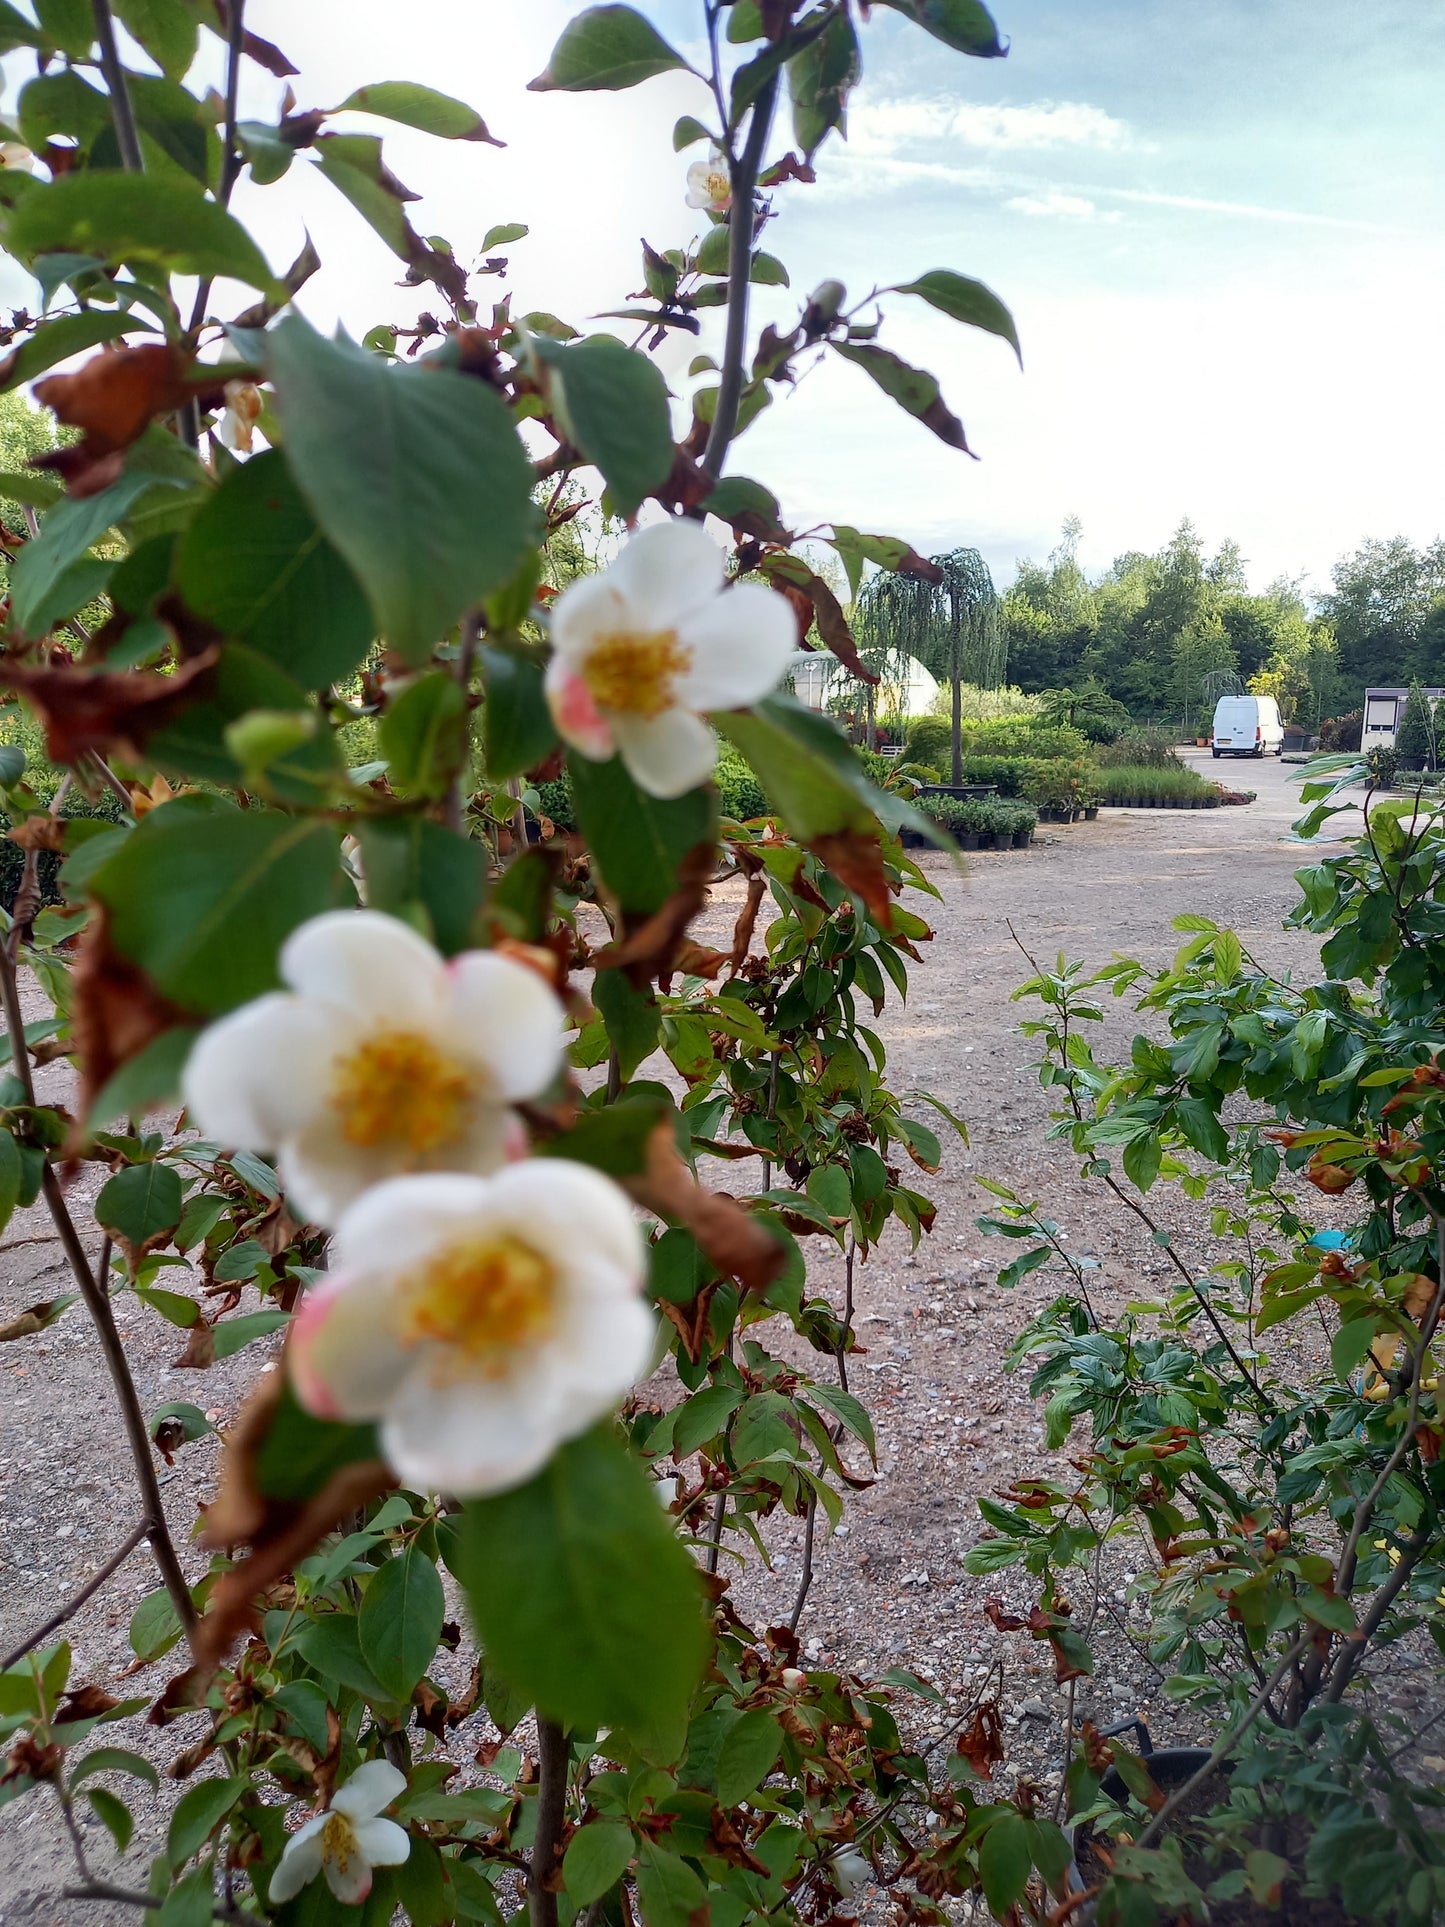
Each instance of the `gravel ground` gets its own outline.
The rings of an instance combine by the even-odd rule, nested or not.
[[[930,1189],[939,1206],[936,1230],[914,1257],[892,1236],[857,1275],[858,1330],[866,1350],[854,1362],[854,1385],[874,1412],[881,1452],[877,1483],[850,1503],[845,1527],[818,1546],[815,1578],[800,1630],[810,1658],[865,1672],[908,1662],[961,1705],[987,1668],[1003,1663],[1010,1771],[1045,1772],[1060,1753],[1062,1706],[1045,1648],[996,1632],[981,1610],[985,1596],[1024,1597],[1012,1574],[973,1580],[960,1562],[980,1530],[974,1499],[1047,1465],[1037,1413],[1002,1361],[1019,1326],[1060,1287],[1046,1270],[1009,1295],[993,1284],[1000,1249],[973,1226],[988,1201],[974,1175],[994,1176],[1047,1202],[1078,1248],[1097,1256],[1100,1310],[1159,1288],[1167,1269],[1145,1231],[1076,1177],[1069,1157],[1044,1141],[1046,1107],[1010,995],[1028,971],[1011,932],[1044,963],[1062,950],[1095,966],[1122,950],[1159,964],[1179,944],[1170,919],[1187,910],[1227,920],[1266,967],[1307,976],[1316,960],[1310,938],[1280,928],[1296,893],[1291,872],[1310,857],[1289,835],[1299,805],[1286,768],[1268,761],[1225,776],[1260,793],[1254,806],[1205,812],[1104,811],[1096,822],[1044,831],[1028,852],[971,855],[966,877],[933,853],[922,860],[944,895],[908,1001],[882,1021],[896,1088],[930,1088],[967,1118],[971,1145],[953,1147]],[[78,1308],[45,1334],[0,1352],[0,1648],[12,1645],[96,1570],[129,1530],[136,1509],[98,1346]],[[136,1916],[127,1909],[57,1897],[72,1870],[53,1802],[32,1793],[0,1818],[0,1927],[90,1927]],[[122,1314],[144,1406],[189,1397],[225,1423],[255,1372],[259,1347],[197,1375],[173,1368],[181,1337],[138,1309]],[[75,1683],[92,1680],[114,1692],[159,1690],[166,1661],[119,1685],[130,1611],[156,1583],[144,1550],[70,1623]],[[1161,1742],[1187,1736],[1157,1695],[1158,1677],[1106,1616],[1098,1679],[1080,1683],[1077,1713],[1101,1723],[1146,1711]],[[0,1322],[66,1288],[60,1256],[39,1210],[13,1219],[0,1265]],[[763,1620],[787,1616],[803,1557],[799,1522],[773,1521],[774,1570],[739,1582],[739,1604]],[[212,1439],[182,1450],[163,1488],[189,1570],[202,1565],[187,1543],[198,1501],[212,1496],[217,1446]],[[138,1885],[164,1826],[163,1803],[138,1810],[137,1840],[122,1863],[95,1821],[85,1827],[97,1872]],[[101,1736],[166,1758],[195,1735],[184,1720],[161,1736],[131,1720]],[[1107,1569],[1104,1608],[1126,1621],[1127,1546]],[[841,1300],[843,1261],[809,1241],[815,1282]],[[1125,1048],[1134,1028],[1127,1006],[1111,1006],[1096,1049]],[[1185,1231],[1177,1201],[1162,1196],[1156,1209],[1173,1230]],[[74,1198],[81,1215],[100,1178],[89,1166]],[[921,1734],[943,1732],[947,1707],[921,1713]],[[708,915],[719,931],[732,921],[726,889]],[[1200,1263],[1218,1255],[1208,1237],[1182,1245]]]

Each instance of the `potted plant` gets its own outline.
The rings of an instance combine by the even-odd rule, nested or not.
[[[1018,1242],[1004,1283],[1047,1265],[1057,1269],[1061,1294],[1024,1329],[1013,1358],[1030,1369],[1050,1449],[1066,1447],[1083,1476],[1017,1478],[965,1562],[976,1573],[1017,1565],[1037,1577],[1037,1602],[1026,1619],[997,1610],[996,1622],[1049,1646],[1060,1682],[1089,1682],[1101,1629],[1098,1556],[1104,1540],[1137,1533],[1155,1550],[1131,1583],[1135,1638],[1169,1674],[1169,1700],[1192,1713],[1203,1747],[1187,1759],[1113,1745],[1068,1705],[1073,1744],[1065,1794],[1075,1821],[1082,1920],[1200,1919],[1213,1907],[1241,1925],[1292,1920],[1437,1921],[1445,1877],[1439,1777],[1401,1763],[1429,1720],[1430,1690],[1378,1707],[1363,1692],[1400,1641],[1423,1634],[1421,1666],[1445,1646],[1445,1404],[1441,1320],[1445,1305],[1445,1073],[1415,1013],[1445,1003],[1445,953],[1424,938],[1435,913],[1430,881],[1445,863],[1445,816],[1429,809],[1320,860],[1290,921],[1325,938],[1319,984],[1282,985],[1254,964],[1234,934],[1195,914],[1178,920],[1187,945],[1165,970],[1118,958],[1091,977],[1076,963],[1039,971],[1020,993],[1040,999],[1041,1076],[1054,1099],[1054,1133],[1073,1147],[1084,1183],[1160,1239],[1174,1290],[1118,1314],[1091,1295],[1091,1276],[1045,1209],[998,1183],[982,1231]],[[1164,1020],[1120,1062],[1098,1061],[1086,1043],[1105,987]],[[1324,781],[1305,787],[1317,830],[1337,811]],[[1325,1351],[1269,1335],[1325,1322]],[[1165,1233],[1151,1192],[1178,1191]]]

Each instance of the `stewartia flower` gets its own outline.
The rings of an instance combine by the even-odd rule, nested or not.
[[[371,1190],[343,1215],[332,1244],[332,1274],[307,1294],[292,1325],[286,1357],[300,1402],[318,1416],[350,1422],[380,1420],[382,1451],[398,1478],[410,1488],[471,1496],[513,1488],[542,1467],[560,1442],[579,1434],[612,1408],[648,1367],[656,1325],[640,1295],[646,1272],[646,1249],[627,1198],[612,1181],[588,1167],[558,1159],[531,1159],[486,1178],[443,1173],[394,1179]]]
[[[698,522],[676,519],[651,526],[634,535],[608,569],[574,583],[554,603],[551,615],[553,654],[546,676],[547,695],[561,736],[586,757],[602,762],[618,752],[637,785],[657,797],[675,797],[709,779],[716,764],[716,739],[698,712],[742,707],[767,695],[783,677],[797,640],[793,610],[782,595],[756,582],[724,587],[724,555]]]
[[[335,1793],[328,1811],[310,1820],[289,1838],[270,1882],[269,1899],[274,1905],[289,1901],[323,1870],[333,1895],[343,1904],[357,1905],[371,1892],[373,1867],[400,1865],[408,1859],[410,1840],[405,1830],[395,1822],[377,1816],[406,1789],[406,1777],[386,1760],[374,1759],[363,1763]]]
[[[727,154],[713,144],[706,159],[693,162],[687,170],[687,207],[725,214],[731,206],[732,192],[731,179]]]
[[[412,928],[382,913],[354,910],[326,913],[299,927],[282,947],[279,969],[288,990],[267,994],[204,1030],[186,1064],[184,1098],[201,1131],[231,1147],[277,1152],[280,1174],[298,1211],[327,1226],[370,1185],[401,1172],[444,1169],[483,1173],[526,1151],[525,1135],[509,1105],[544,1089],[560,1068],[564,1015],[553,990],[533,971],[502,956],[473,951],[447,961]]]

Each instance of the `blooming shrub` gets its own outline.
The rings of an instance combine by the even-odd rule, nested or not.
[[[457,245],[416,231],[378,135],[333,129],[337,112],[485,145],[494,133],[466,103],[406,82],[378,81],[329,110],[283,101],[273,122],[236,113],[295,63],[247,28],[239,0],[115,6],[99,1],[6,14],[20,128],[37,160],[0,176],[6,251],[40,285],[7,364],[70,433],[9,489],[40,512],[8,564],[1,686],[43,726],[47,757],[83,791],[125,798],[115,825],[66,817],[0,758],[0,797],[24,859],[0,970],[12,1059],[0,1089],[0,1217],[44,1200],[77,1286],[32,1314],[95,1321],[137,1484],[139,1518],[96,1582],[147,1545],[159,1579],[128,1628],[144,1698],[120,1701],[71,1675],[67,1600],[0,1673],[4,1803],[88,1805],[123,1850],[133,1834],[127,1779],[156,1780],[148,1758],[90,1737],[139,1713],[188,1723],[171,1770],[181,1790],[143,1891],[103,1881],[78,1847],[76,1892],[173,1923],[501,1920],[691,1922],[822,1918],[872,1876],[927,1927],[943,1897],[979,1892],[1000,1917],[1056,1904],[1069,1858],[1059,1827],[988,1793],[1000,1719],[989,1688],[962,1711],[946,1765],[911,1750],[889,1684],[802,1666],[798,1633],[821,1534],[870,1472],[874,1429],[849,1380],[854,1314],[810,1283],[808,1240],[841,1252],[850,1278],[891,1225],[925,1236],[947,1108],[890,1084],[876,1016],[932,933],[911,903],[932,888],[900,843],[918,822],[904,793],[878,789],[832,722],[776,692],[801,629],[866,675],[838,597],[791,541],[782,504],[732,464],[747,426],[821,354],[955,450],[967,442],[935,379],[888,346],[886,311],[912,302],[1019,346],[1005,306],[981,283],[936,267],[855,307],[831,280],[761,331],[749,326],[749,288],[789,278],[757,239],[815,181],[878,26],[838,1],[696,12],[699,75],[642,11],[614,4],[577,10],[534,89],[566,97],[692,74],[698,113],[677,124],[679,230],[643,247],[639,303],[617,317],[647,348],[533,309],[508,285],[518,223]],[[296,173],[370,223],[425,306],[348,340],[303,318],[313,250],[279,272],[229,206],[238,180],[283,194]],[[278,1355],[224,1425],[219,1481],[192,1545],[171,1539],[155,1469],[213,1429],[200,1404],[143,1407],[115,1314],[181,1330],[187,1371],[273,1339]],[[730,1605],[726,1578],[780,1511],[806,1522],[799,1590],[760,1635]],[[991,59],[1005,50],[983,5],[888,7],[939,48]],[[905,540],[826,523],[843,571],[928,569]],[[607,567],[589,575],[569,527],[584,496],[630,530]],[[711,323],[722,323],[678,400],[648,350]],[[59,1172],[99,1165],[94,1267]],[[734,927],[716,948],[694,932],[719,876],[740,882]],[[36,1094],[33,1050],[76,1067],[65,1112]],[[20,969],[52,997],[53,1019],[22,1024]],[[185,87],[203,34],[226,85]],[[39,914],[39,858],[59,855],[59,905]],[[727,1192],[702,1181],[712,1157],[743,1168]],[[794,150],[770,148],[786,89]],[[436,1660],[465,1642],[467,1686]]]

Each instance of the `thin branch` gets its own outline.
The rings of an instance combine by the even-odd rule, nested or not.
[[[147,1536],[147,1526],[143,1522],[136,1527],[118,1550],[90,1580],[34,1632],[9,1654],[0,1659],[0,1673],[7,1671],[69,1619],[100,1590]]]
[[[148,1431],[110,1302],[108,1283],[110,1239],[104,1240],[98,1272],[93,1270],[66,1202],[56,1169],[47,1157],[42,1173],[42,1192],[72,1272],[94,1322],[120,1408],[142,1501],[142,1518],[164,1585],[188,1637],[196,1622],[196,1611],[169,1532],[151,1450]],[[35,1103],[34,1081],[25,1040],[16,964],[8,945],[0,944],[0,994],[11,1042],[13,1063],[27,1106]]]
[[[1221,1737],[1200,1769],[1175,1791],[1152,1818],[1136,1844],[1141,1849],[1149,1847],[1167,1823],[1233,1750],[1265,1709],[1270,1698],[1284,1678],[1297,1657],[1314,1637],[1313,1627],[1301,1634],[1277,1665],[1267,1684],[1256,1693],[1249,1707],[1238,1723]]]
[[[531,1927],[558,1927],[558,1896],[550,1884],[556,1872],[558,1855],[564,1823],[570,1747],[568,1737],[556,1723],[538,1718],[539,1776],[535,1837],[531,1853],[527,1890]]]
[[[462,621],[456,679],[462,694],[464,709],[463,760],[449,788],[445,805],[445,825],[456,834],[464,833],[464,811],[471,766],[470,711],[470,688],[482,627],[483,617],[480,611],[472,611]]]
[[[87,1900],[107,1900],[151,1911],[159,1911],[166,1903],[166,1899],[121,1887],[106,1881],[89,1879],[83,1884],[62,1889],[63,1897]],[[214,1900],[210,1903],[212,1918],[254,1927],[259,1916]]]
[[[747,140],[740,156],[730,158],[731,193],[727,323],[723,361],[714,416],[701,465],[704,474],[715,482],[720,475],[737,426],[747,339],[748,305],[754,231],[753,197],[777,102],[779,75],[775,72],[762,88],[753,107]]]
[[[856,1235],[850,1232],[845,1258],[845,1307],[835,1354],[841,1390],[849,1391],[846,1360],[854,1316],[854,1280],[856,1257]],[[790,1630],[796,1631],[814,1578],[814,1557],[818,1500],[816,1492],[811,1493],[805,1519],[805,1532],[800,1582],[788,1623]],[[835,1448],[841,1440],[845,1428],[840,1420],[830,1431]]]
[[[222,207],[228,206],[242,163],[237,133],[240,67],[244,44],[244,0],[230,0],[228,26],[228,61],[224,119],[222,133],[222,165],[217,199]],[[189,332],[194,334],[204,319],[213,282],[207,275],[198,284],[189,324]],[[197,404],[191,403],[190,410],[198,416]]]
[[[142,172],[144,164],[139,135],[124,69],[120,61],[109,0],[91,0],[100,55],[100,64],[110,98],[113,123],[122,166],[127,172]]]

